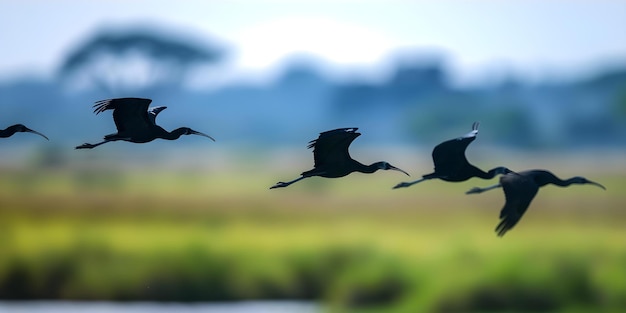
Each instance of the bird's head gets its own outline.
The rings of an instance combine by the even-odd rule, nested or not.
[[[509,169],[505,167],[497,167],[492,170],[496,175],[503,175],[511,173],[515,173]]]
[[[17,132],[28,132],[36,134],[41,136],[47,140],[49,140],[49,138],[41,133],[40,133],[29,128],[22,124],[17,124],[12,126],[15,130]]]
[[[584,177],[578,176],[577,176],[570,179],[571,182],[577,184],[589,184],[597,186],[605,190],[607,189],[602,185],[596,182],[589,180]]]
[[[214,141],[216,140],[212,137],[208,135],[201,132],[199,132],[187,127],[182,127],[177,130],[178,131],[183,135],[198,135],[206,137]]]
[[[401,172],[407,175],[407,176],[411,176],[408,173],[403,170],[392,165],[387,162],[383,161],[379,162],[376,162],[375,165],[378,168],[376,169],[385,170],[393,170]]]
[[[27,129],[28,131],[28,129],[25,125],[21,124],[16,124],[11,127],[16,130],[18,132],[26,132]]]

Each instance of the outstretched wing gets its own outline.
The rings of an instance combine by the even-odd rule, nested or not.
[[[156,107],[152,107],[148,109],[148,117],[150,121],[153,125],[156,125],[156,118],[158,114],[162,111],[168,107],[165,106],[160,106]]]
[[[539,188],[532,178],[526,175],[515,173],[510,173],[505,175],[501,176],[500,180],[505,196],[505,204],[500,213],[500,223],[497,225],[496,230],[498,236],[503,236],[506,232],[514,227],[519,221],[529,206],[531,202],[537,193]]]
[[[133,133],[144,131],[154,125],[151,121],[148,115],[148,107],[152,100],[140,98],[119,98],[115,99],[111,99],[98,101],[94,104],[94,112],[97,114],[101,113],[107,110],[113,110],[113,117],[118,133],[130,132]]]
[[[478,133],[479,122],[474,122],[472,126],[472,131],[460,137],[440,143],[433,149],[432,156],[436,172],[454,172],[457,167],[462,168],[469,164],[465,155],[465,151],[469,144],[474,141]]]
[[[341,128],[320,133],[318,138],[309,142],[308,148],[313,148],[314,160],[315,167],[319,167],[328,164],[340,164],[352,160],[349,154],[348,149],[353,140],[361,134],[355,131],[359,128]]]

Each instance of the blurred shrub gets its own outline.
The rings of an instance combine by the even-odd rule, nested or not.
[[[223,301],[265,299],[287,299],[324,301],[331,312],[453,312],[518,311],[626,311],[626,249],[623,244],[624,233],[622,208],[625,200],[619,192],[602,194],[604,198],[596,198],[596,193],[569,193],[567,198],[561,198],[562,193],[544,192],[542,199],[552,201],[550,207],[541,207],[539,200],[522,225],[505,238],[498,238],[490,231],[496,221],[497,210],[482,210],[467,203],[467,198],[450,196],[459,187],[453,184],[434,184],[421,186],[428,193],[419,195],[421,206],[416,208],[413,193],[386,196],[387,192],[370,191],[365,199],[361,193],[329,190],[321,198],[319,192],[282,194],[257,193],[245,196],[190,194],[174,179],[151,179],[148,186],[131,183],[145,180],[121,176],[122,188],[104,188],[108,183],[93,181],[93,187],[71,192],[76,176],[64,174],[65,183],[51,183],[31,172],[33,182],[28,193],[11,192],[10,178],[0,178],[0,237],[4,241],[0,259],[0,300],[50,299],[134,301]],[[624,179],[600,180],[618,191]],[[591,215],[586,209],[592,200],[599,203]],[[116,181],[118,173],[101,179]],[[565,208],[568,213],[567,221],[562,221]],[[563,208],[549,208],[560,202]],[[232,182],[245,181],[235,177]],[[502,197],[495,195],[499,205]]]

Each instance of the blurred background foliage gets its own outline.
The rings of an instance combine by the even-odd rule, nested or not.
[[[605,174],[594,178],[608,186],[607,192],[578,186],[567,189],[545,187],[518,226],[504,238],[497,238],[493,232],[504,196],[498,193],[476,197],[463,195],[469,185],[434,181],[403,192],[388,190],[400,178],[389,174],[376,179],[357,174],[313,188],[304,184],[282,193],[268,192],[263,186],[276,177],[274,173],[258,172],[253,178],[244,172],[223,172],[203,171],[194,173],[136,170],[132,172],[92,171],[90,180],[84,171],[45,171],[3,170],[0,199],[0,234],[3,239],[3,255],[0,259],[0,293],[3,299],[39,299],[141,301],[225,301],[287,299],[323,301],[329,311],[380,312],[538,311],[623,310],[626,306],[624,227],[626,199],[617,191],[624,187],[624,174]]]
[[[357,69],[350,79],[338,79],[324,71],[324,61],[308,54],[297,54],[286,60],[276,76],[261,84],[239,81],[217,89],[193,88],[188,86],[194,75],[215,75],[221,63],[228,62],[232,49],[223,41],[200,39],[184,32],[164,31],[143,25],[112,29],[102,29],[70,49],[53,78],[44,79],[26,76],[0,81],[0,114],[37,125],[57,139],[50,144],[83,141],[111,130],[111,121],[91,115],[88,105],[98,99],[127,96],[154,98],[154,105],[170,105],[165,122],[173,120],[219,130],[218,137],[230,144],[275,146],[296,145],[326,129],[354,125],[370,133],[371,144],[412,144],[423,147],[429,147],[447,137],[456,136],[467,129],[473,120],[479,120],[490,130],[481,134],[484,144],[517,149],[564,150],[585,147],[622,147],[626,131],[625,97],[626,93],[626,66],[602,67],[578,76],[560,80],[550,79],[529,82],[509,72],[470,86],[456,87],[451,84],[444,53],[409,49],[389,58],[393,64],[389,73],[376,82],[359,77]],[[54,112],[55,118],[39,113],[43,110]]]

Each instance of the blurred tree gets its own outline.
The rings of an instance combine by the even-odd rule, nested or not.
[[[624,85],[618,92],[615,103],[617,113],[623,118],[626,118],[626,82]]]
[[[436,63],[429,63],[421,64],[408,63],[399,65],[391,78],[387,83],[387,88],[394,97],[401,99],[413,99],[427,95],[436,93],[445,92],[449,90],[446,82],[447,78],[442,64]]]
[[[49,169],[60,168],[66,164],[67,159],[61,146],[54,144],[50,144],[44,146],[36,151],[36,153],[33,157],[33,161],[35,168],[44,169]]]
[[[152,29],[141,28],[121,31],[104,31],[94,36],[68,54],[59,70],[59,76],[64,80],[69,80],[77,86],[85,87],[96,87],[108,91],[124,89],[139,89],[169,86],[178,87],[194,67],[203,64],[213,64],[222,59],[225,53],[225,48],[215,43],[199,43],[187,37],[178,36]]]

